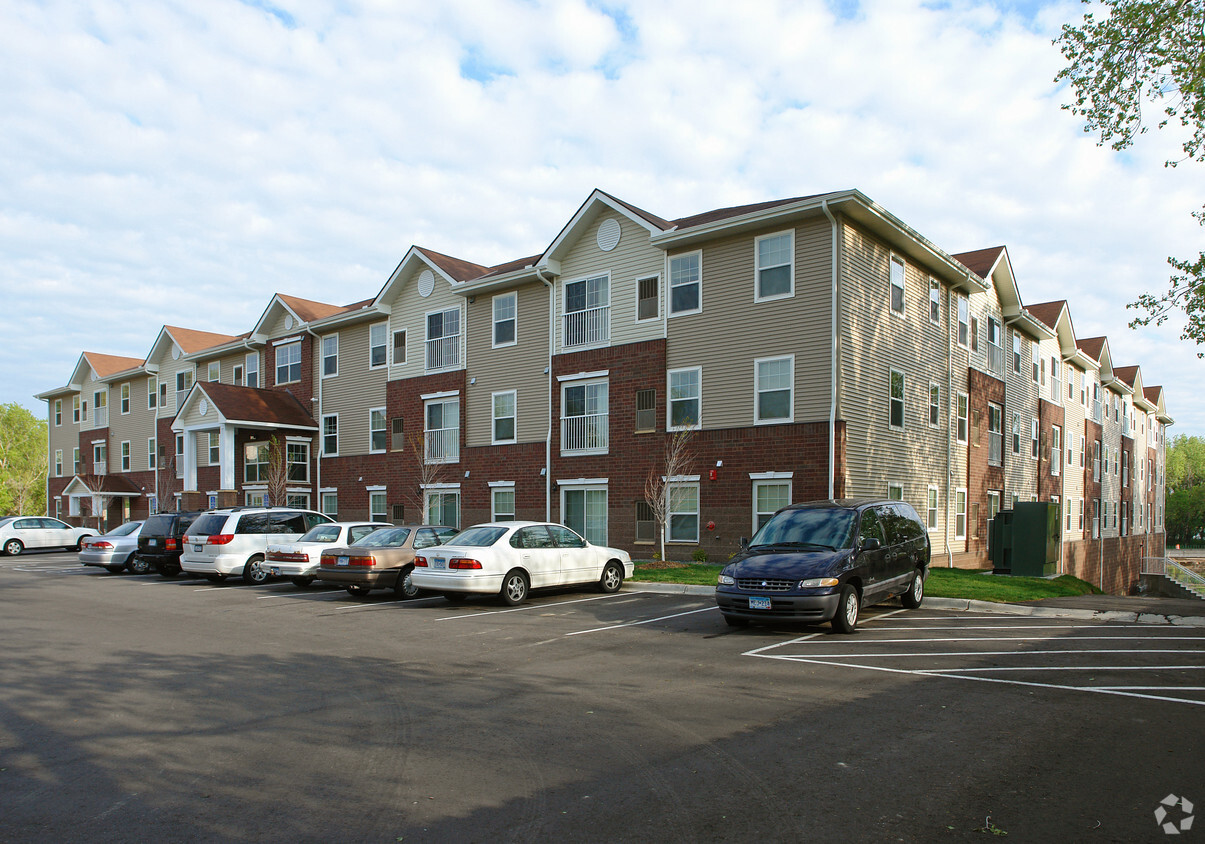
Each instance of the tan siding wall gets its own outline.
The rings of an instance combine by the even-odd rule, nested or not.
[[[492,440],[492,394],[514,389],[516,393],[516,442],[543,442],[547,436],[549,376],[544,371],[549,365],[548,318],[548,288],[535,282],[517,289],[516,345],[492,349],[493,295],[478,295],[475,302],[467,305],[470,328],[467,338],[470,377],[477,382],[467,387],[465,416],[467,447],[488,446]]]
[[[393,301],[385,303],[393,307],[389,321],[387,341],[390,364],[388,374],[390,380],[414,378],[425,374],[426,315],[432,312],[455,308],[459,309],[461,321],[461,369],[464,363],[464,334],[466,330],[465,300],[453,292],[448,282],[437,273],[433,292],[426,299],[420,296],[417,289],[417,279],[423,268],[420,264],[419,271],[408,274],[403,280]],[[392,361],[392,335],[397,330],[405,330],[407,334],[407,355],[405,364],[395,366]]]
[[[82,386],[81,400],[87,403],[87,415],[81,422],[81,431],[88,431],[97,428],[95,406],[95,394],[99,391],[108,391],[108,384],[97,380],[89,373]],[[107,423],[99,427],[107,427]],[[110,422],[112,414],[110,411]]]
[[[147,440],[155,435],[155,412],[148,409],[146,396],[148,377],[142,376],[126,382],[114,382],[110,390],[110,449],[111,453],[109,472],[120,472],[120,441],[127,440],[131,442],[131,462],[130,471],[144,471],[148,469]],[[129,413],[123,416],[120,411],[120,392],[122,383],[129,383],[131,392]]]
[[[56,427],[54,423],[54,398],[48,400],[48,455],[50,477],[55,477],[54,455],[56,450],[62,450],[62,477],[70,478],[74,473],[74,466],[72,461],[74,449],[79,447],[79,438],[80,426],[72,420],[72,395],[61,396],[62,406],[62,423]],[[53,502],[50,502],[51,511],[53,514]]]
[[[321,379],[322,389],[321,414],[316,413],[315,421],[321,426],[320,415],[338,413],[339,455],[344,456],[369,454],[370,438],[369,412],[371,408],[386,407],[386,393],[387,367],[369,368],[369,345],[371,322],[340,327],[338,333],[338,375]],[[322,370],[321,340],[315,344],[315,376],[319,377]]]

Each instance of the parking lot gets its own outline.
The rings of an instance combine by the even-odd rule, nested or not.
[[[1205,801],[1205,628],[1120,624],[880,607],[866,611],[856,636],[837,636],[824,627],[728,629],[708,596],[567,591],[538,594],[519,608],[479,599],[455,606],[436,596],[400,602],[384,591],[363,599],[317,585],[304,591],[282,581],[261,586],[105,573],[59,553],[0,558],[0,626],[6,646],[0,658],[0,839],[363,840],[730,840],[917,840],[979,838],[992,827],[1026,839],[1162,840],[1152,812],[1168,793]]]

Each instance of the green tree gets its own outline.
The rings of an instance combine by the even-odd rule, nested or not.
[[[46,482],[48,470],[48,423],[44,420],[40,420],[25,408],[15,403],[0,404],[0,514],[14,515],[46,512]]]
[[[1195,436],[1178,435],[1169,441],[1166,456],[1166,472],[1165,476],[1167,489],[1165,523],[1169,543],[1185,543],[1205,530],[1205,439]]]
[[[1186,134],[1182,158],[1165,162],[1172,168],[1183,161],[1205,162],[1205,4],[1200,0],[1100,0],[1108,14],[1100,18],[1089,11],[1077,27],[1067,23],[1055,41],[1070,64],[1056,75],[1055,82],[1068,81],[1075,92],[1075,102],[1062,106],[1085,119],[1085,131],[1099,133],[1098,143],[1123,151],[1151,126],[1143,107],[1154,106],[1159,129],[1176,122]],[[1180,338],[1205,344],[1205,251],[1196,257],[1167,259],[1174,271],[1168,291],[1160,295],[1145,293],[1127,306],[1145,313],[1130,322],[1131,327],[1163,324],[1173,311],[1183,310],[1188,320]],[[1193,214],[1205,226],[1205,209]]]

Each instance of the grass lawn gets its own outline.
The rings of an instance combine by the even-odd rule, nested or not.
[[[930,596],[1005,602],[1019,602],[1084,594],[1100,594],[1100,590],[1088,583],[1066,574],[1054,579],[996,576],[977,571],[932,567],[926,586],[926,594]],[[723,565],[705,563],[637,562],[632,581],[643,582],[662,582],[714,586]]]

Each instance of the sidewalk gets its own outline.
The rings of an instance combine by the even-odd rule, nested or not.
[[[1020,616],[1069,618],[1091,620],[1205,627],[1205,601],[1144,596],[1079,595],[1012,604],[953,598],[925,597],[922,608],[982,613],[995,613]],[[635,591],[702,596],[714,596],[714,586],[626,581],[623,588]]]

